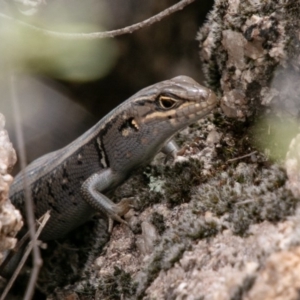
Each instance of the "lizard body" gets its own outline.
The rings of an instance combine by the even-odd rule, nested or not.
[[[30,190],[34,205],[34,212],[36,219],[40,218],[47,210],[51,209],[51,217],[43,230],[39,239],[46,241],[60,238],[86,221],[99,211],[107,215],[110,220],[125,221],[120,217],[125,214],[130,207],[131,202],[125,199],[116,205],[108,198],[111,192],[125,181],[135,169],[150,162],[159,151],[172,155],[177,149],[176,145],[171,139],[175,133],[209,113],[217,105],[217,99],[212,91],[200,85],[191,78],[184,76],[178,76],[143,89],[118,106],[84,134],[62,149],[45,155],[29,164],[24,171],[17,175],[11,187],[10,194],[11,201],[21,212],[25,216],[23,181],[24,175]]]

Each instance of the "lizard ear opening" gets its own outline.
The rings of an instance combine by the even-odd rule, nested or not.
[[[158,103],[160,107],[161,108],[165,110],[171,109],[176,105],[177,101],[175,99],[168,96],[160,95],[158,99]]]
[[[139,130],[139,126],[135,119],[131,117],[131,118],[126,119],[119,128],[119,131],[123,134],[121,135],[126,136],[131,132],[138,132]]]

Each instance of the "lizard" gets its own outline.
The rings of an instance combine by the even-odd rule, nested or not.
[[[132,206],[132,200],[124,199],[117,203],[112,202],[109,197],[116,187],[120,186],[137,169],[149,163],[160,150],[167,155],[175,156],[178,148],[172,137],[179,131],[211,112],[218,102],[216,95],[209,89],[199,84],[191,78],[186,76],[179,76],[155,84],[141,90],[118,106],[77,139],[63,148],[45,155],[35,160],[16,176],[11,186],[9,196],[12,202],[21,212],[25,217],[25,194],[23,185],[24,175],[34,204],[34,213],[36,219],[40,218],[46,211],[51,210],[51,215],[39,238],[43,241],[55,240],[63,237],[68,233],[87,221],[99,211],[108,217],[110,232],[114,221],[126,223],[122,217]]]

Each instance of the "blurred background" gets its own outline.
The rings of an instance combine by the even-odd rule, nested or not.
[[[196,81],[203,82],[197,42],[195,41],[196,33],[205,20],[207,14],[213,4],[213,0],[207,1],[196,1],[182,10],[151,26],[129,34],[110,39],[83,41],[67,40],[49,37],[22,27],[13,22],[0,17],[0,112],[6,117],[6,128],[15,147],[16,143],[14,126],[15,118],[11,103],[11,73],[15,73],[15,87],[21,110],[21,120],[25,141],[28,163],[43,154],[65,146],[93,125],[112,109],[142,88],[162,80],[168,79],[178,75],[187,75],[193,77]],[[36,26],[51,30],[67,32],[92,32],[117,29],[134,24],[150,17],[178,2],[169,0],[75,0],[71,1],[61,0],[46,1],[0,0],[0,12]]]

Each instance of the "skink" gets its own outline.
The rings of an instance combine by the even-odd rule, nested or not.
[[[45,155],[29,164],[23,172],[16,176],[10,191],[10,198],[12,202],[21,212],[25,216],[23,177],[27,177],[26,181],[30,190],[34,205],[34,212],[36,219],[40,218],[47,210],[51,210],[51,217],[43,230],[39,239],[46,241],[60,238],[86,221],[99,211],[108,216],[111,230],[113,220],[124,222],[121,217],[127,212],[132,204],[130,200],[126,199],[117,204],[111,201],[109,197],[116,187],[122,184],[137,168],[150,162],[159,151],[169,154],[176,152],[177,147],[172,138],[175,133],[209,113],[216,105],[218,101],[214,93],[210,90],[200,85],[192,79],[186,76],[179,76],[172,79],[163,81],[143,89],[118,106],[95,125],[72,143],[61,149]]]

